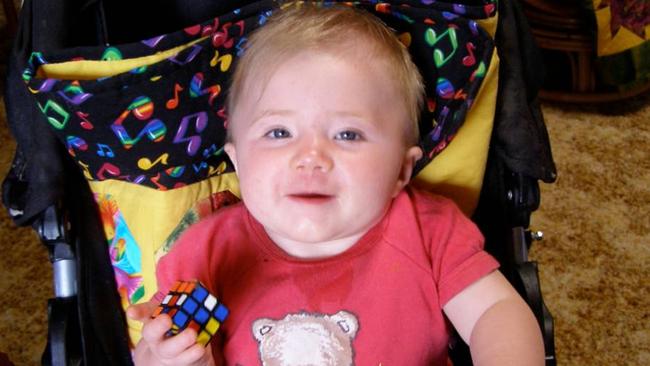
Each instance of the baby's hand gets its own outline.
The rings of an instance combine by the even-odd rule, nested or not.
[[[134,354],[134,364],[139,365],[213,365],[210,347],[204,347],[196,342],[198,334],[192,329],[188,328],[176,335],[171,337],[166,336],[167,331],[171,328],[172,324],[171,318],[166,314],[162,314],[151,320],[151,315],[158,304],[154,300],[149,302],[132,306],[127,309],[127,317],[143,322],[142,338],[136,347]]]

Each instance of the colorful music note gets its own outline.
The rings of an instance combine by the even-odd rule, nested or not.
[[[105,144],[97,143],[98,150],[97,151],[97,155],[101,157],[115,158],[115,155],[113,151],[109,146]]]
[[[195,163],[192,164],[194,171],[197,173],[204,169],[206,169],[208,168],[208,164],[205,162],[203,161],[198,164],[198,165]]]
[[[174,97],[166,102],[166,108],[171,110],[176,108],[178,106],[179,102],[179,97],[178,93],[183,90],[184,90],[182,86],[180,84],[176,83],[175,82],[174,91]]]
[[[468,55],[463,57],[462,62],[463,65],[468,67],[473,65],[476,63],[476,59],[473,52],[476,48],[476,47],[472,42],[468,42],[467,44],[466,42],[466,48],[468,52]]]
[[[232,48],[234,42],[234,38],[231,38],[229,29],[233,24],[229,22],[224,24],[219,32],[215,32],[212,36],[212,44],[215,49],[222,46],[227,49]],[[244,21],[240,20],[234,24],[240,28],[240,32],[239,36],[243,36],[244,30]]]
[[[207,112],[204,111],[183,117],[178,130],[173,140],[173,143],[180,143],[189,142],[186,149],[188,155],[193,156],[198,152],[201,144],[201,138],[200,133],[207,127],[208,121],[208,117]],[[188,132],[188,127],[191,121],[194,121],[195,130],[199,134],[190,136],[186,136]]]
[[[165,35],[160,35],[162,36],[158,36],[145,40],[141,41],[141,42],[151,48],[154,48],[161,40],[165,38]]]
[[[145,171],[151,169],[151,168],[159,163],[163,165],[168,165],[167,160],[169,156],[168,152],[161,155],[153,162],[148,158],[142,158],[138,160],[137,165],[140,169],[145,170]]]
[[[216,145],[217,144],[213,144],[208,148],[204,149],[203,153],[202,154],[204,158],[207,158],[212,155],[218,155],[223,149],[224,148],[218,149]]]
[[[127,176],[120,176],[119,178],[135,184],[141,184],[145,179],[146,181],[146,176],[144,175],[140,175],[136,177],[136,178],[132,180],[129,175],[125,175]]]
[[[167,59],[173,62],[180,65],[184,65],[192,61],[196,56],[202,50],[202,46],[198,45],[199,44],[195,44],[189,47],[190,51],[188,53],[187,49],[182,51]],[[185,56],[185,59],[179,59],[179,56]]]
[[[441,122],[443,123],[436,123],[434,130],[431,133],[431,138],[434,142],[435,141],[439,140],[442,129],[444,122],[441,118]],[[448,112],[447,106],[442,109],[447,109]]]
[[[466,9],[464,5],[460,4],[453,4],[453,9],[455,13],[460,14],[464,14],[466,13]]]
[[[427,110],[432,113],[434,112],[437,104],[435,99],[433,98],[427,98]]]
[[[47,79],[44,81],[35,89],[30,86],[27,88],[29,89],[31,93],[35,94],[43,92],[49,92],[58,81],[59,80],[53,79]]]
[[[121,173],[120,169],[116,166],[110,163],[104,163],[97,173],[97,177],[101,180],[111,179],[110,178],[106,178],[105,173],[109,174],[113,177],[119,177]]]
[[[441,77],[442,78],[438,78],[437,82],[436,91],[439,96],[444,99],[448,99],[452,98],[455,92],[455,90],[453,86],[449,80]]]
[[[155,119],[146,124],[144,128],[139,132],[135,138],[131,137],[123,126],[114,124],[110,126],[126,150],[129,149],[139,142],[143,136],[147,136],[148,139],[154,142],[159,142],[163,140],[167,130],[166,125],[161,120]]]
[[[198,35],[201,30],[201,25],[199,24],[184,28],[184,32],[191,36]]]
[[[391,6],[391,5],[384,2],[383,2],[375,5],[375,10],[380,13],[389,14],[390,14]]]
[[[479,34],[478,24],[477,22],[473,20],[469,20],[469,27],[471,32],[473,36],[478,36]]]
[[[214,100],[219,94],[221,90],[220,85],[216,84],[206,88],[202,90],[202,85],[204,80],[204,76],[202,72],[197,72],[193,77],[190,83],[190,96],[195,98],[203,95],[208,94],[209,95],[208,102],[211,107],[214,101]]]
[[[215,168],[211,166],[209,167],[208,176],[209,177],[213,176],[214,175],[219,175],[223,173],[226,170],[227,166],[226,162],[221,162],[220,165]]]
[[[71,156],[75,157],[76,155],[74,150],[76,149],[78,150],[85,151],[89,148],[85,140],[79,137],[70,135],[66,137],[66,146],[68,151]]]
[[[181,176],[184,172],[185,170],[185,166],[179,166],[171,168],[170,168],[164,171],[169,176],[173,178],[177,178]]]
[[[132,113],[138,120],[145,120],[152,116],[154,108],[153,103],[150,98],[144,96],[140,96],[133,101],[125,111],[120,114],[120,115],[111,126],[112,129],[126,150],[129,149],[139,141],[145,134],[152,142],[158,142],[162,140],[166,133],[166,126],[162,121],[155,119],[147,123],[143,129],[138,134],[135,138],[131,137],[123,125],[124,120]]]
[[[94,128],[93,124],[86,118],[90,115],[89,114],[79,111],[75,111],[76,115],[81,119],[80,125],[83,129],[87,130],[91,130]]]
[[[106,48],[101,58],[102,61],[111,61],[122,60],[123,56],[121,52],[118,48],[114,47],[110,47]]]
[[[438,116],[438,120],[440,125],[441,125],[445,124],[449,114],[450,110],[447,106],[444,106],[442,109],[441,113]],[[439,137],[434,135],[435,139],[439,139],[437,138]],[[442,126],[439,127],[442,128]]]
[[[272,11],[269,10],[259,15],[258,20],[258,25],[263,25],[267,22],[268,18],[272,15]]]
[[[484,62],[480,62],[478,67],[477,68],[471,75],[469,80],[473,82],[475,78],[481,78],[485,76],[486,72],[486,67]]]
[[[115,124],[120,124],[132,113],[136,118],[140,120],[144,120],[150,118],[153,113],[154,109],[154,105],[152,101],[149,97],[144,96],[140,96],[135,98],[132,103],[128,106],[126,110],[121,113],[114,123]]]
[[[215,51],[215,56],[211,59],[210,64],[211,67],[215,67],[216,65],[220,64],[220,71],[222,72],[226,72],[230,67],[233,59],[232,55],[228,54],[222,55],[220,58],[219,53],[219,51]]]
[[[467,97],[467,92],[466,94],[462,88],[456,91],[453,97],[454,100],[465,100]]]
[[[445,11],[442,12],[443,17],[447,20],[453,20],[459,17],[460,16],[456,14],[451,12]],[[449,25],[452,26],[453,26],[453,24]]]
[[[241,37],[235,46],[236,52],[237,57],[241,57],[245,51],[245,45],[247,41],[247,37]]]
[[[62,96],[65,100],[72,104],[76,105],[80,105],[92,96],[92,94],[84,92],[84,91],[76,80],[62,90],[57,93]]]
[[[56,129],[61,130],[64,128],[68,121],[70,116],[68,112],[64,110],[65,109],[52,100],[48,100],[44,107],[39,103],[37,103],[39,109],[43,112],[46,117],[48,122]],[[51,114],[52,111],[55,114]]]
[[[159,173],[155,176],[150,178],[150,181],[159,189],[157,190],[165,191],[169,189],[165,186],[159,183],[160,177],[161,179],[161,174]]]
[[[494,3],[490,3],[485,5],[484,6],[485,15],[488,17],[491,17],[494,13],[496,10],[496,4]]]
[[[433,47],[439,43],[443,39],[448,39],[451,46],[451,50],[446,56],[441,49],[435,47],[433,55],[434,62],[438,68],[446,64],[452,57],[455,53],[458,47],[458,42],[457,38],[456,29],[452,27],[448,27],[446,31],[439,35],[436,34],[435,30],[428,28],[425,32],[425,41],[429,46]]]

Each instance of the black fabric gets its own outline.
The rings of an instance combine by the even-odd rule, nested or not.
[[[23,84],[21,76],[29,55],[34,48],[53,50],[63,47],[93,43],[92,37],[87,37],[95,34],[95,25],[90,22],[84,26],[80,22],[81,18],[88,20],[89,16],[78,17],[83,9],[77,1],[58,3],[41,0],[26,0],[21,10],[19,27],[9,60],[5,98],[7,117],[10,129],[17,142],[17,149],[11,169],[3,182],[3,202],[17,225],[30,225],[41,211],[58,202],[63,202],[74,232],[72,236],[78,260],[78,308],[81,327],[79,341],[82,345],[86,365],[130,365],[131,361],[124,318],[121,307],[101,225],[98,220],[93,198],[85,181],[59,141],[49,128],[42,128],[46,122],[26,88],[15,86]]]
[[[85,365],[132,365],[125,315],[122,310],[121,301],[117,288],[102,225],[99,218],[92,192],[72,161],[68,159],[67,171],[70,176],[66,186],[67,207],[70,213],[70,222],[75,229],[72,235],[77,253],[78,293],[78,304],[81,329],[81,340]]]
[[[38,29],[39,24],[33,24],[33,18],[38,16],[33,11],[34,1],[26,0],[20,14],[18,30],[8,62],[5,102],[7,119],[11,131],[17,142],[17,149],[11,170],[3,182],[3,203],[16,223],[20,225],[29,225],[36,215],[59,199],[63,191],[63,182],[61,156],[57,150],[58,142],[50,129],[39,128],[43,120],[43,115],[36,107],[27,89],[16,86],[22,84],[21,75],[33,45],[39,43],[49,47],[56,43],[58,33],[54,30],[50,33],[52,37],[51,41],[42,38],[34,39],[32,35],[44,33]],[[53,9],[50,19],[54,19],[59,15],[57,9]]]
[[[537,48],[526,20],[517,2],[513,0],[499,0],[499,19],[495,41],[500,59],[499,86],[495,116],[495,123],[491,148],[493,148],[511,171],[524,174],[551,184],[556,178],[556,170],[551,151],[551,147],[537,95],[543,79],[543,69],[542,58]]]

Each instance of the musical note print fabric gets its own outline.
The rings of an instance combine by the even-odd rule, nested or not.
[[[49,124],[89,180],[116,179],[161,190],[173,189],[233,170],[222,148],[226,136],[227,116],[224,106],[229,78],[238,59],[245,50],[247,34],[264,24],[278,5],[275,1],[262,0],[194,26],[132,44],[66,49],[55,54],[33,53],[22,77]],[[399,38],[409,49],[423,76],[428,100],[420,118],[421,144],[426,156],[416,165],[418,171],[445,148],[462,124],[483,80],[493,52],[493,40],[475,21],[496,15],[496,0],[475,2],[480,5],[465,5],[433,0],[397,0],[389,2],[364,1],[340,3],[361,8],[375,14],[396,31]],[[330,6],[338,2],[323,2],[322,6]]]

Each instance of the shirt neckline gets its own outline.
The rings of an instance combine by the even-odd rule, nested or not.
[[[354,244],[349,248],[341,253],[329,257],[310,259],[312,258],[301,258],[290,255],[273,242],[260,222],[255,219],[246,208],[246,216],[245,221],[253,233],[255,245],[257,246],[266,254],[277,260],[293,264],[304,265],[324,264],[337,262],[349,259],[364,253],[373,248],[382,236],[388,224],[392,202],[386,212],[380,221],[371,228]]]

